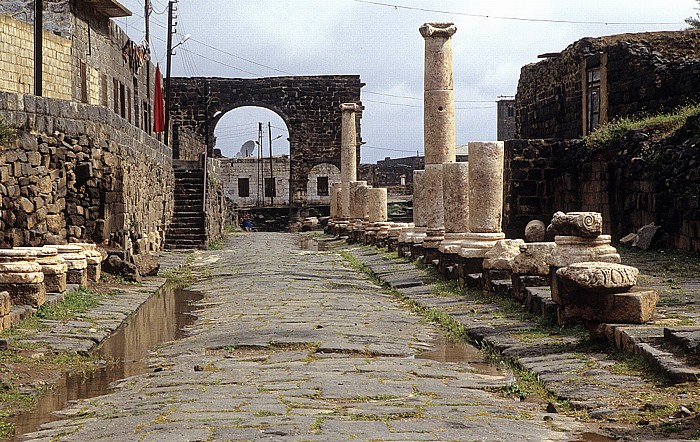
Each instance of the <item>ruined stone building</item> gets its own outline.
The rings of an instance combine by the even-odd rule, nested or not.
[[[614,35],[597,38],[585,38],[575,42],[560,52],[540,55],[544,61],[524,66],[521,71],[516,98],[517,138],[547,138],[572,139],[586,135],[599,126],[620,117],[635,115],[644,112],[653,113],[674,108],[700,98],[700,31],[677,31]]]
[[[0,149],[0,170],[2,203],[0,207],[0,246],[12,246],[91,241],[106,244],[135,253],[157,250],[162,247],[176,211],[175,180],[172,150],[152,135],[155,68],[149,61],[146,45],[131,40],[110,18],[131,15],[117,1],[57,0],[46,3],[44,13],[42,80],[43,97],[34,95],[34,2],[0,0],[0,25],[3,29],[0,63],[0,120],[18,135]],[[199,204],[198,211],[208,213],[202,236],[217,237],[222,229],[220,193],[209,180],[208,200]],[[203,167],[215,174],[216,165],[209,159]],[[197,143],[196,137],[189,137],[190,142]]]
[[[497,101],[497,141],[503,141],[515,138],[516,127],[515,108],[515,99],[512,97],[500,97]]]
[[[528,221],[538,219],[547,224],[555,211],[601,211],[605,223],[604,230],[616,240],[653,222],[669,235],[669,244],[683,250],[700,251],[700,154],[699,150],[700,132],[695,116],[670,139],[655,140],[652,133],[630,133],[614,148],[594,150],[582,138],[600,126],[620,118],[670,111],[680,106],[697,103],[700,98],[700,30],[627,34],[581,39],[560,52],[543,55],[544,60],[522,67],[516,95],[516,140],[506,141],[504,228],[509,235],[522,236],[522,230]]]

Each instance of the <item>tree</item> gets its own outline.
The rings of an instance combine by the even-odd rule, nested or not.
[[[685,21],[689,26],[690,24],[690,29],[700,29],[700,14],[698,13],[697,12],[695,17],[689,17],[685,19]],[[700,10],[700,6],[693,9]],[[700,4],[700,0],[696,0],[696,1]]]

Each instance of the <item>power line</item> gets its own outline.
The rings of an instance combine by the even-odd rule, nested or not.
[[[681,24],[678,22],[616,22],[594,21],[563,20],[551,19],[525,18],[521,17],[501,16],[478,14],[438,10],[425,8],[411,7],[402,5],[385,3],[376,1],[366,0],[353,0],[354,2],[393,8],[395,10],[400,9],[416,11],[454,15],[478,18],[494,19],[533,22],[555,23],[562,24],[585,24],[608,25],[676,25]]]
[[[400,152],[416,152],[416,150],[410,150],[396,149],[380,147],[368,145],[363,145],[362,148],[365,149],[381,150],[385,151]]]
[[[389,94],[363,90],[362,93],[365,93],[375,95],[390,97],[395,98],[399,98],[412,100],[423,101],[424,99],[420,97],[417,97],[401,95]],[[493,100],[455,100],[455,103],[493,103]]]

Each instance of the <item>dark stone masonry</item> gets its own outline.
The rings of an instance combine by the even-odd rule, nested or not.
[[[172,189],[174,182],[170,149],[106,108],[32,96],[0,92],[0,115],[10,126],[18,129],[17,140],[0,148],[0,191],[2,198],[0,209],[0,245],[5,247],[74,241],[92,241],[126,249],[136,253],[160,249],[165,229],[172,216],[174,204]]]
[[[600,124],[611,121],[617,118],[643,112],[654,113],[674,108],[700,98],[700,30],[692,31],[658,32],[613,35],[597,38],[584,38],[572,44],[558,54],[545,54],[546,59],[538,63],[526,65],[521,69],[516,98],[516,138],[528,139],[549,138],[578,138],[588,133],[586,109],[586,70],[598,69],[600,76]]]
[[[593,149],[580,140],[511,140],[506,142],[504,218],[504,230],[510,238],[522,237],[525,225],[532,219],[539,219],[547,225],[555,211],[594,211],[602,213],[604,224],[603,231],[612,235],[614,241],[652,222],[670,235],[670,245],[682,250],[700,252],[700,124],[697,117],[690,119],[673,137],[659,142],[650,142],[648,133],[628,132],[617,151]]]
[[[330,163],[340,167],[341,103],[360,103],[360,90],[364,85],[356,75],[336,75],[338,76],[280,77],[249,79],[225,78],[172,78],[172,124],[182,128],[188,128],[209,141],[210,154],[215,141],[214,130],[219,119],[227,112],[242,106],[256,106],[270,109],[282,117],[289,131],[291,171],[291,202],[293,206],[300,206],[305,199],[309,172],[315,166],[322,163]],[[357,119],[358,149],[361,143],[360,130],[361,111]],[[218,110],[222,113],[213,117]]]

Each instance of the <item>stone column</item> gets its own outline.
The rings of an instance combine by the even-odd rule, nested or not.
[[[424,195],[424,170],[413,170],[413,199],[412,203],[413,209],[413,226],[403,230],[399,236],[398,240],[399,244],[422,243],[425,236],[425,211],[424,206],[425,202]]]
[[[456,152],[454,108],[454,96],[452,76],[452,61],[451,36],[457,31],[453,23],[425,23],[419,30],[425,41],[424,78],[424,140],[425,162],[426,236],[423,242],[424,249],[437,249],[444,238],[444,218],[442,174],[442,164],[456,162]],[[426,259],[433,260],[432,254],[426,251]]]
[[[368,202],[368,195],[369,187],[366,181],[352,181],[349,183],[350,191],[350,217],[361,221],[367,219],[369,215]]]
[[[387,205],[387,188],[369,188],[368,193],[369,223],[384,223],[388,220]]]
[[[339,106],[342,113],[341,140],[341,182],[344,183],[357,180],[357,149],[356,126],[356,119],[355,114],[361,107],[355,103],[344,103]]]
[[[468,146],[469,164],[469,203],[470,207],[469,218],[469,232],[459,252],[460,256],[467,258],[483,258],[488,250],[495,245],[498,240],[506,238],[501,229],[503,202],[503,178],[504,146],[503,142],[470,142]]]
[[[419,30],[425,41],[424,80],[424,140],[425,164],[440,164],[448,162],[455,162],[456,155],[454,104],[454,96],[452,74],[452,59],[451,36],[457,31],[454,23],[425,23]]]
[[[447,163],[442,166],[443,189],[444,223],[445,230],[444,239],[441,243],[439,249],[441,253],[452,254],[457,254],[460,250],[462,241],[466,239],[470,228],[469,221],[469,163]]]
[[[426,164],[424,176],[425,184],[424,194],[426,225],[426,236],[423,242],[423,247],[430,249],[437,249],[440,243],[444,238],[443,183],[442,176],[443,164]]]
[[[340,216],[339,205],[340,194],[342,183],[338,182],[334,182],[331,184],[330,195],[330,218],[335,219]]]

